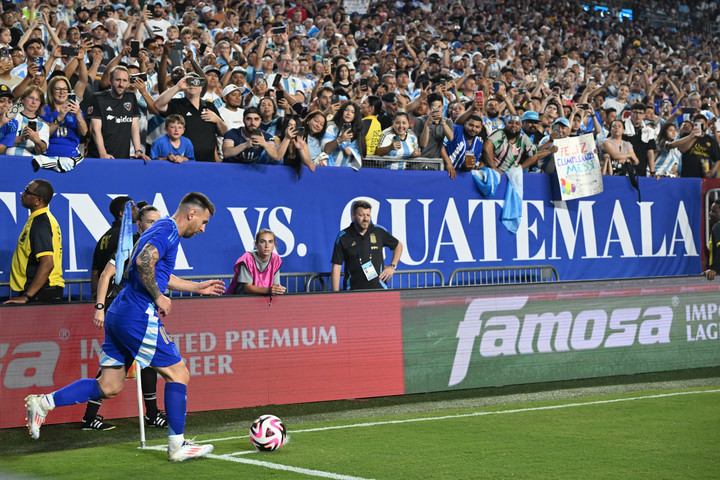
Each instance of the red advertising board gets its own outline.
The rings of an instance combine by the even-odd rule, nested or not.
[[[274,297],[271,303],[266,297],[239,298],[235,297],[175,300],[171,315],[163,321],[172,335],[191,374],[188,396],[188,411],[197,411],[402,394],[404,390],[400,292],[324,295]],[[83,304],[53,306],[0,307],[0,429],[25,425],[24,398],[27,394],[51,392],[79,378],[95,376],[103,335],[92,324],[92,306]],[[101,413],[108,418],[128,417],[138,415],[134,380],[119,396],[104,403]],[[56,409],[48,417],[48,423],[75,422],[81,420],[84,404]],[[160,379],[157,392],[162,399],[163,383]]]

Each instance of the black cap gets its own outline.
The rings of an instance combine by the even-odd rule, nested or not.
[[[13,95],[11,90],[7,85],[1,84],[0,85],[0,97],[7,97],[12,99]]]

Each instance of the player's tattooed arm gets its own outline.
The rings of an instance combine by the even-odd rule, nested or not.
[[[148,242],[137,256],[136,263],[139,277],[153,300],[155,300],[162,295],[157,284],[155,274],[155,266],[159,258],[159,253],[156,247]]]

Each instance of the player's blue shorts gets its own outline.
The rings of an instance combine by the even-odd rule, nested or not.
[[[124,365],[127,370],[136,359],[143,369],[149,366],[160,367],[167,367],[183,361],[175,344],[167,333],[153,306],[149,305],[144,315],[140,316],[124,316],[117,314],[107,313],[105,319],[105,336],[100,361],[100,366],[119,366]]]

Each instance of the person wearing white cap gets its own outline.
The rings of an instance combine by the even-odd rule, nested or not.
[[[200,12],[201,16],[200,20],[201,22],[206,24],[209,20],[213,19],[214,10],[212,6],[208,5],[206,5],[201,8]]]
[[[462,55],[454,55],[452,58],[452,70],[449,72],[453,79],[457,79],[463,77],[465,70],[465,63]]]
[[[146,2],[146,8],[150,10],[153,18],[145,20],[146,29],[151,33],[145,32],[143,39],[157,36],[161,36],[165,39],[167,39],[167,29],[173,24],[164,18],[165,10],[165,4],[163,0],[152,0],[148,5]]]
[[[231,83],[224,88],[222,92],[222,98],[225,103],[219,110],[221,117],[229,129],[244,127],[243,116],[244,111],[241,107],[243,96],[244,87],[236,85]]]
[[[202,100],[212,102],[218,109],[224,105],[223,99],[224,95],[221,96],[222,88],[220,81],[221,74],[219,68],[213,64],[204,67],[203,71],[207,80],[207,85],[206,90],[202,97]]]
[[[107,43],[108,35],[108,29],[102,22],[96,21],[91,24],[89,29],[93,45],[103,50],[103,56],[102,65],[107,65],[117,54],[111,46]]]
[[[243,87],[243,95],[250,92],[250,88],[246,81],[247,77],[247,73],[245,69],[239,66],[234,68],[223,76],[222,81],[223,87],[231,84]]]

